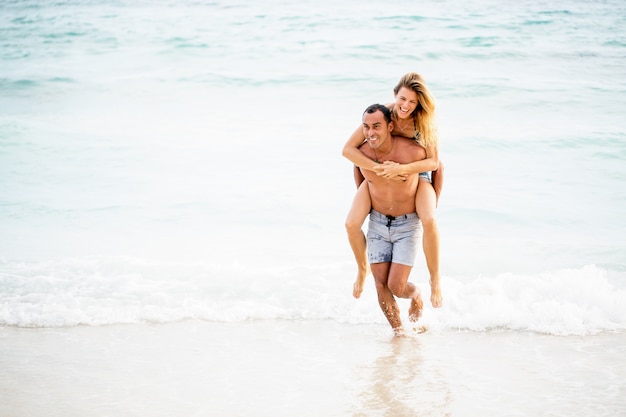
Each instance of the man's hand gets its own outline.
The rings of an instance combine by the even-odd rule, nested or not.
[[[439,165],[438,169],[432,172],[432,184],[435,191],[436,197],[436,205],[438,205],[438,201],[443,187],[444,177],[444,166],[442,161],[439,161]]]
[[[405,181],[407,176],[407,175],[403,173],[401,165],[396,162],[390,161],[386,161],[374,167],[374,171],[378,176],[382,176],[383,178],[388,179],[399,181]]]

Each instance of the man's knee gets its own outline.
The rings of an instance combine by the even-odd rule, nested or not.
[[[378,294],[388,294],[390,290],[387,283],[383,281],[376,279],[375,280],[375,287]]]
[[[388,285],[389,290],[391,291],[393,295],[397,297],[401,297],[404,291],[405,286],[406,284],[402,282],[390,282]]]

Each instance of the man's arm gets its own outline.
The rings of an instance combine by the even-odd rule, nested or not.
[[[354,178],[357,189],[358,189],[361,184],[365,179],[365,178],[362,173],[360,168],[359,167],[355,165],[354,168]]]
[[[444,166],[442,161],[439,161],[439,166],[437,170],[432,171],[432,183],[436,196],[436,204],[438,204],[438,200],[442,191],[444,180]]]

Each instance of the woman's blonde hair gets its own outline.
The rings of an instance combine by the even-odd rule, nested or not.
[[[416,108],[412,114],[412,116],[416,122],[417,131],[420,135],[415,139],[425,148],[437,147],[438,143],[438,136],[435,121],[435,102],[434,98],[427,87],[425,82],[421,75],[411,72],[404,75],[400,80],[394,89],[394,95],[397,95],[400,89],[404,87],[413,91],[417,94],[418,99],[418,103]]]

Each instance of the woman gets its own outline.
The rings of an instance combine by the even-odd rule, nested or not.
[[[358,190],[345,223],[351,247],[358,265],[358,272],[353,291],[354,298],[360,297],[368,270],[366,251],[366,240],[361,228],[364,221],[371,209],[371,203],[368,186],[357,167],[373,171],[380,176],[394,180],[403,180],[406,175],[419,173],[420,177],[416,193],[416,210],[422,222],[423,230],[423,248],[430,275],[431,303],[436,308],[442,306],[442,299],[439,280],[439,236],[434,214],[443,183],[443,167],[438,158],[438,140],[434,117],[434,99],[427,88],[423,79],[419,74],[412,72],[404,75],[394,89],[395,102],[387,105],[391,109],[394,126],[392,134],[414,139],[426,149],[426,159],[408,164],[399,164],[389,161],[381,164],[366,157],[358,148],[365,140],[361,126],[354,132],[344,146],[341,154],[355,164],[355,179]]]

